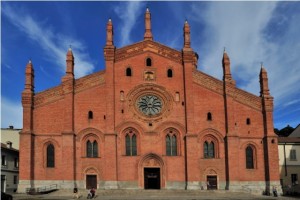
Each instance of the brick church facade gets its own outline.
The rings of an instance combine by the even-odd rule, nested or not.
[[[190,27],[187,20],[184,24],[183,33],[184,41],[183,48],[179,51],[154,41],[151,30],[151,17],[148,8],[145,14],[145,29],[144,40],[121,48],[115,48],[113,40],[113,28],[112,21],[108,20],[106,43],[104,48],[105,70],[88,75],[78,79],[74,78],[75,59],[70,48],[66,56],[66,74],[62,77],[60,85],[38,93],[34,93],[34,70],[31,61],[26,66],[26,79],[25,88],[22,94],[23,116],[23,129],[20,135],[20,178],[18,191],[23,192],[28,188],[57,184],[60,188],[71,189],[76,186],[81,189],[95,187],[99,189],[205,189],[253,190],[262,191],[274,185],[280,186],[279,176],[277,138],[273,130],[273,97],[269,94],[267,73],[262,66],[259,77],[260,85],[260,96],[253,95],[238,88],[231,74],[229,57],[225,51],[222,58],[223,80],[219,80],[198,70],[197,66],[198,56],[191,47]]]

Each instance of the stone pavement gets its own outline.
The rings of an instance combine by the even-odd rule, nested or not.
[[[102,200],[205,200],[227,200],[231,199],[236,200],[262,200],[267,199],[272,200],[289,200],[296,199],[300,200],[300,198],[282,197],[283,196],[278,197],[258,195],[248,193],[227,191],[215,190],[217,191],[198,191],[176,190],[97,190],[97,195],[95,199]],[[36,199],[49,200],[69,200],[73,199],[71,191],[64,191],[60,190],[49,194],[41,195],[13,194],[14,200],[32,200]],[[86,199],[87,191],[80,191],[81,197],[80,199]]]

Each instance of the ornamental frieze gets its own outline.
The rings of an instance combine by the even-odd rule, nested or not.
[[[182,62],[182,55],[180,51],[177,51],[161,44],[151,41],[144,41],[122,48],[116,50],[115,60],[116,62],[141,54],[145,52],[151,52],[167,58],[181,64]]]

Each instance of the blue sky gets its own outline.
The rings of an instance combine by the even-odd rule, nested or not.
[[[231,60],[231,71],[238,87],[259,96],[259,73],[262,61],[268,73],[270,91],[274,99],[274,126],[280,129],[288,125],[296,127],[300,122],[300,2],[182,2],[178,1],[152,2],[139,1],[123,2],[78,2],[5,2],[1,1],[1,127],[5,128],[12,124],[17,128],[22,128],[22,117],[21,94],[24,87],[25,67],[29,59],[32,59],[35,72],[35,91],[39,92],[60,84],[61,79],[65,72],[65,55],[71,44],[75,58],[75,74],[78,78],[104,69],[103,50],[106,37],[105,32],[107,20],[112,18],[114,29],[114,43],[117,48],[143,40],[144,28],[144,13],[148,5],[152,19],[152,31],[155,41],[179,50],[183,48],[183,26],[186,18],[191,26],[191,46],[199,55],[198,70],[222,80],[222,67],[221,62],[224,46]]]

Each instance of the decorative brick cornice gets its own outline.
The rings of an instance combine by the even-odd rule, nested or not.
[[[138,55],[148,51],[164,57],[172,60],[176,62],[181,64],[182,62],[182,54],[181,52],[161,44],[153,41],[147,40],[148,41],[144,41],[133,44],[116,50],[115,59],[116,62],[126,59],[130,57]]]
[[[101,85],[105,83],[105,70],[103,71],[97,72],[87,76],[81,78],[76,80],[75,83],[75,93],[78,93],[84,90],[91,88],[95,86]]]
[[[42,92],[36,93],[35,97],[34,98],[34,106],[36,107],[47,103],[52,102],[59,100],[63,98],[63,93],[62,86],[60,85],[55,87],[54,87],[50,89],[46,90]]]
[[[205,87],[206,88],[217,93],[221,95],[223,95],[223,82],[213,77],[196,70],[194,70],[193,75],[193,81],[198,84]]]
[[[75,80],[74,93],[78,93],[82,91],[96,86],[101,85],[105,83],[105,79],[104,77],[105,71],[99,71],[101,72],[94,73],[90,75]],[[63,98],[64,93],[62,84],[60,85],[38,93],[34,96],[34,106],[37,107],[48,103],[57,101]]]
[[[195,70],[194,69],[193,78],[195,83],[204,87],[219,94],[223,95],[224,93],[223,85],[223,81],[217,79],[202,72]],[[232,90],[230,90],[230,94],[234,99],[236,101],[243,104],[251,107],[257,110],[261,110],[262,106],[261,102],[261,98],[257,96],[240,89],[236,88],[232,88]]]

